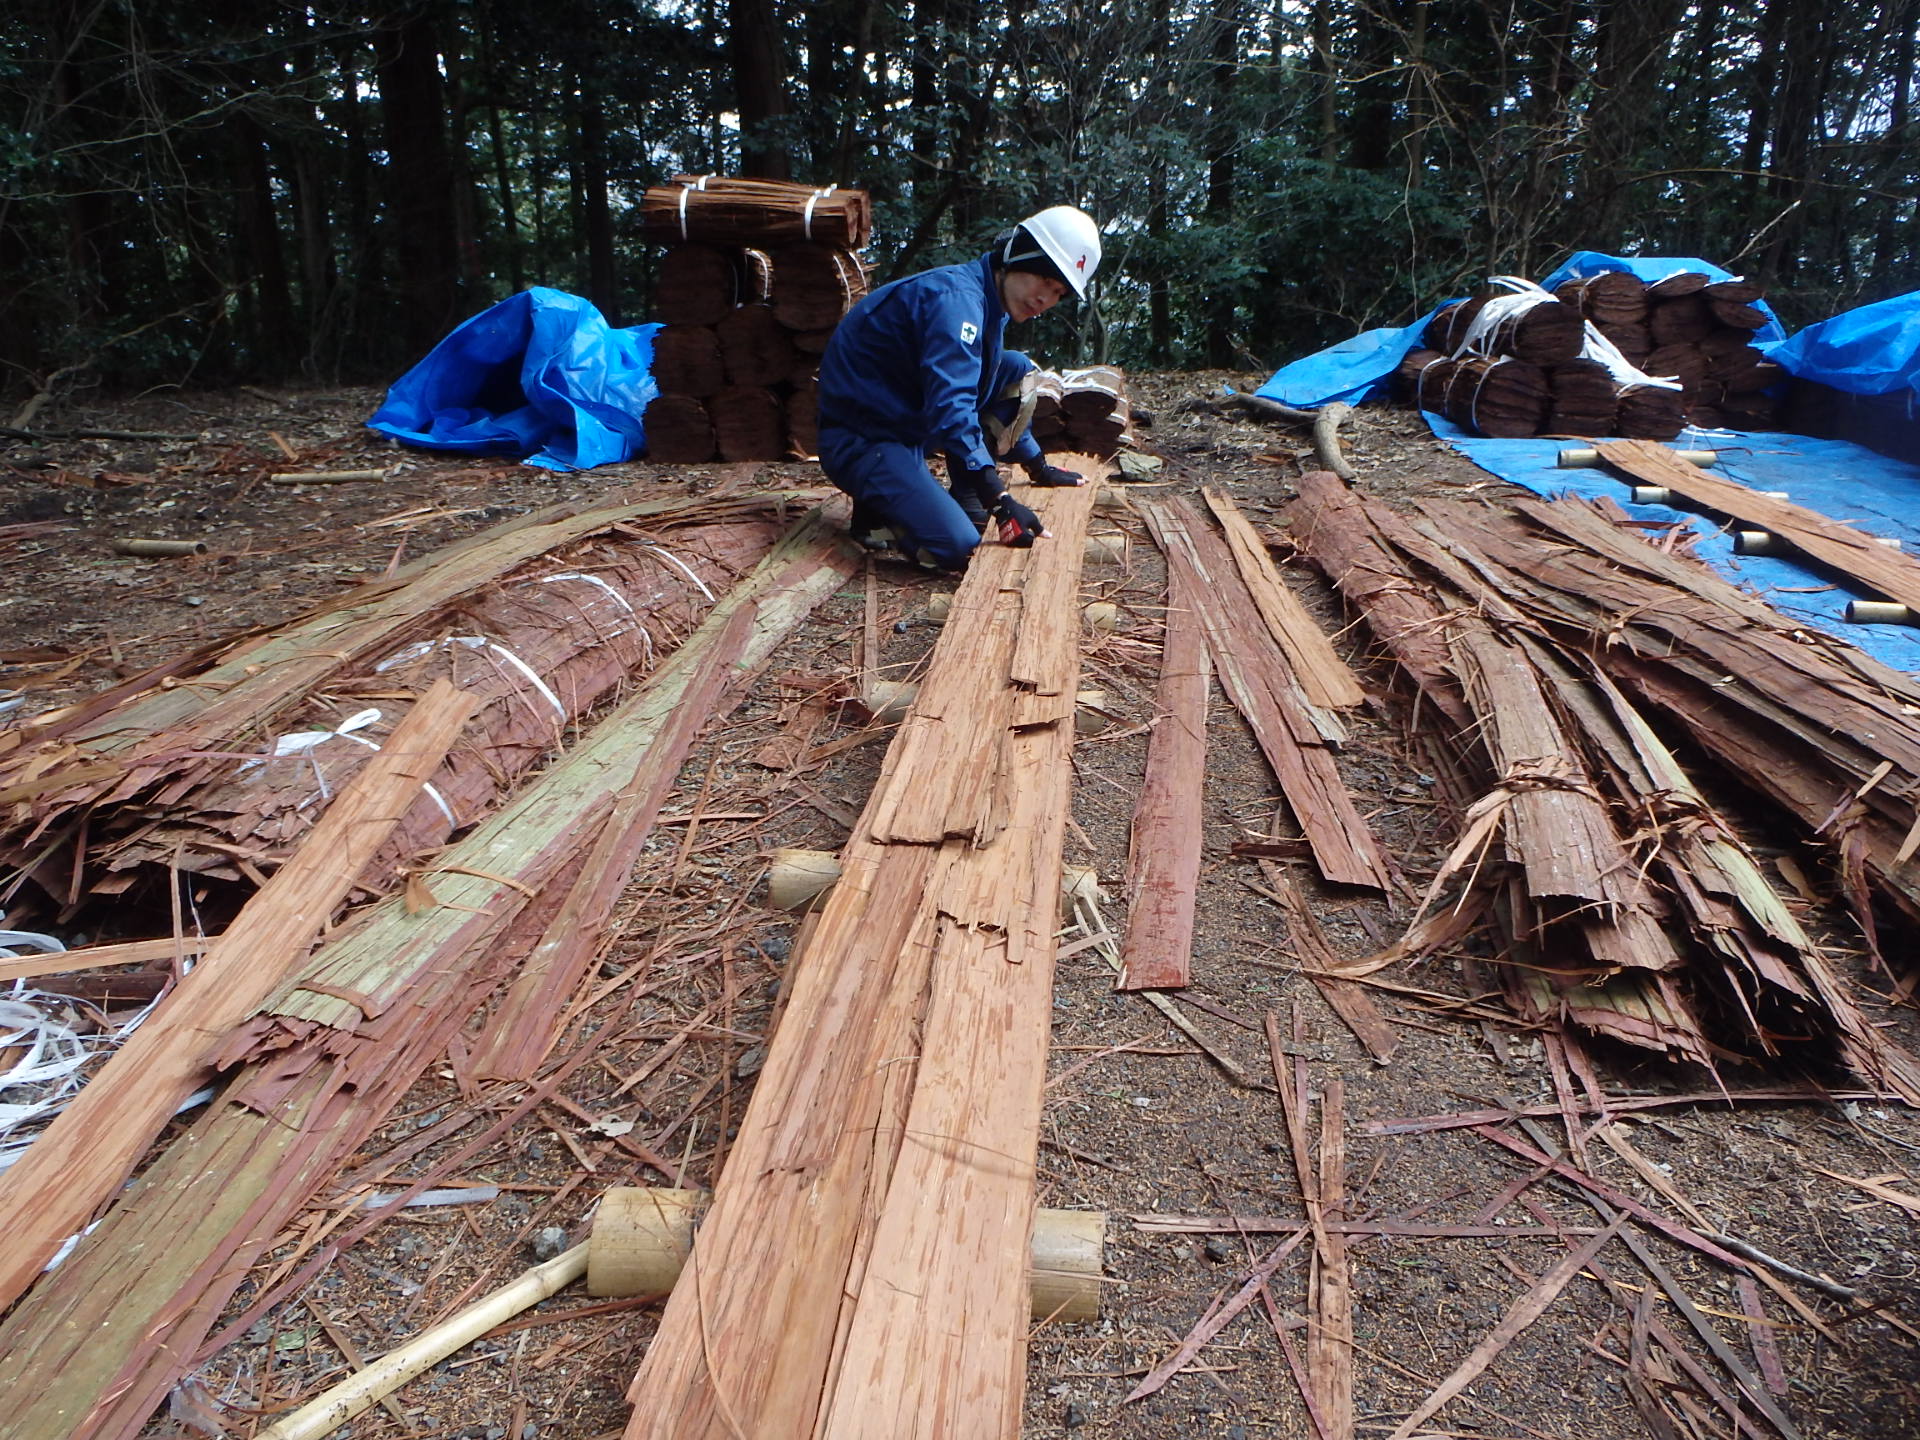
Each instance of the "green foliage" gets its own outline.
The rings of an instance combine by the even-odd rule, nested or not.
[[[1200,365],[1224,350],[1249,367],[1275,364],[1371,325],[1404,321],[1496,272],[1544,273],[1570,248],[1697,255],[1765,279],[1782,314],[1801,322],[1920,285],[1920,152],[1912,110],[1920,0],[1766,0],[1754,7],[1629,0],[1598,7],[1537,0],[1490,8],[1464,0],[1156,1],[816,0],[773,10],[788,104],[760,137],[785,149],[795,175],[873,192],[878,276],[977,255],[997,230],[1046,203],[1080,203],[1105,223],[1109,255],[1092,304],[1046,316],[1022,342],[1052,361]],[[107,383],[393,374],[418,355],[405,321],[436,295],[449,323],[528,283],[589,292],[627,321],[643,318],[653,262],[634,213],[643,188],[679,172],[736,171],[741,149],[730,18],[748,8],[674,0],[415,0],[387,9],[166,0],[19,0],[0,15],[0,381],[15,392],[58,371]],[[382,65],[401,29],[439,58],[427,75]],[[434,203],[417,206],[414,169],[425,164]]]

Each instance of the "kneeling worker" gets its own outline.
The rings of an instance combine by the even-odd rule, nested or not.
[[[1033,511],[1007,493],[983,430],[982,415],[1005,383],[1003,336],[1008,322],[1034,319],[1071,293],[1082,297],[1102,255],[1097,225],[1072,206],[1054,206],[996,238],[992,250],[974,262],[929,270],[883,286],[856,305],[835,329],[819,373],[819,454],[827,477],[854,499],[853,534],[869,543],[882,528],[890,530],[903,555],[935,568],[960,569],[980,538],[955,495],[976,494],[1007,544],[1027,545],[1044,532]],[[1033,484],[1083,484],[1083,478],[1048,464],[1036,448],[1024,463]],[[926,457],[937,450],[947,454],[953,495],[929,471]]]

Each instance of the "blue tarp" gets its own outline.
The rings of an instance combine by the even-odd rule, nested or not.
[[[1373,329],[1285,366],[1256,391],[1257,395],[1299,408],[1317,408],[1335,402],[1357,404],[1383,394],[1394,369],[1407,352],[1419,345],[1426,325],[1440,306],[1409,326]],[[1628,272],[1649,283],[1686,270],[1704,273],[1716,281],[1734,278],[1729,272],[1702,260],[1690,258],[1631,258],[1584,251],[1574,253],[1541,284],[1549,291],[1566,281],[1613,270]],[[1784,339],[1786,332],[1763,302],[1759,307],[1771,318],[1755,335],[1755,343],[1763,345]]]
[[[1373,329],[1285,366],[1254,393],[1293,407],[1311,409],[1337,402],[1357,404],[1384,393],[1391,374],[1407,353],[1419,345],[1426,326],[1441,305],[1408,327]]]
[[[1607,470],[1557,468],[1558,452],[1571,443],[1563,439],[1490,439],[1469,435],[1440,414],[1425,414],[1433,431],[1481,468],[1543,496],[1572,495],[1616,500],[1635,519],[1688,525],[1697,535],[1696,552],[1725,578],[1753,592],[1783,615],[1848,641],[1892,668],[1920,673],[1920,630],[1900,625],[1854,625],[1843,618],[1851,593],[1825,576],[1786,559],[1733,555],[1730,533],[1708,518],[1667,507],[1630,504],[1628,486]],[[1786,492],[1794,502],[1875,535],[1901,539],[1908,554],[1920,553],[1920,467],[1848,442],[1769,432],[1689,431],[1670,443],[1677,448],[1718,450],[1722,459],[1712,472],[1759,490]]]
[[[460,325],[392,386],[368,427],[422,448],[469,453],[503,453],[524,457],[528,464],[555,470],[576,470],[627,460],[645,449],[640,416],[659,390],[651,375],[654,324],[614,329],[588,300],[558,290],[537,286],[500,302]]]
[[[1772,351],[1769,357],[1797,376],[1854,394],[1877,395],[1920,392],[1920,291],[1848,311],[1802,330]]]

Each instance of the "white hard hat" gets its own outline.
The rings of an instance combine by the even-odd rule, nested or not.
[[[1088,283],[1100,264],[1102,250],[1098,226],[1088,214],[1071,205],[1057,205],[1039,212],[1022,222],[1002,252],[1002,263],[1010,267],[1044,256],[1079,297],[1085,297]]]

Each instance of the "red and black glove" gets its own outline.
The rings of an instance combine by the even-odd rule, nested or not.
[[[1026,464],[1025,468],[1031,483],[1041,487],[1066,487],[1083,485],[1086,479],[1080,474],[1051,464],[1044,457]]]
[[[1029,548],[1037,538],[1047,534],[1038,516],[1029,508],[1006,493],[1001,493],[991,506],[990,514],[999,525],[999,538],[1002,543],[1018,548]]]

